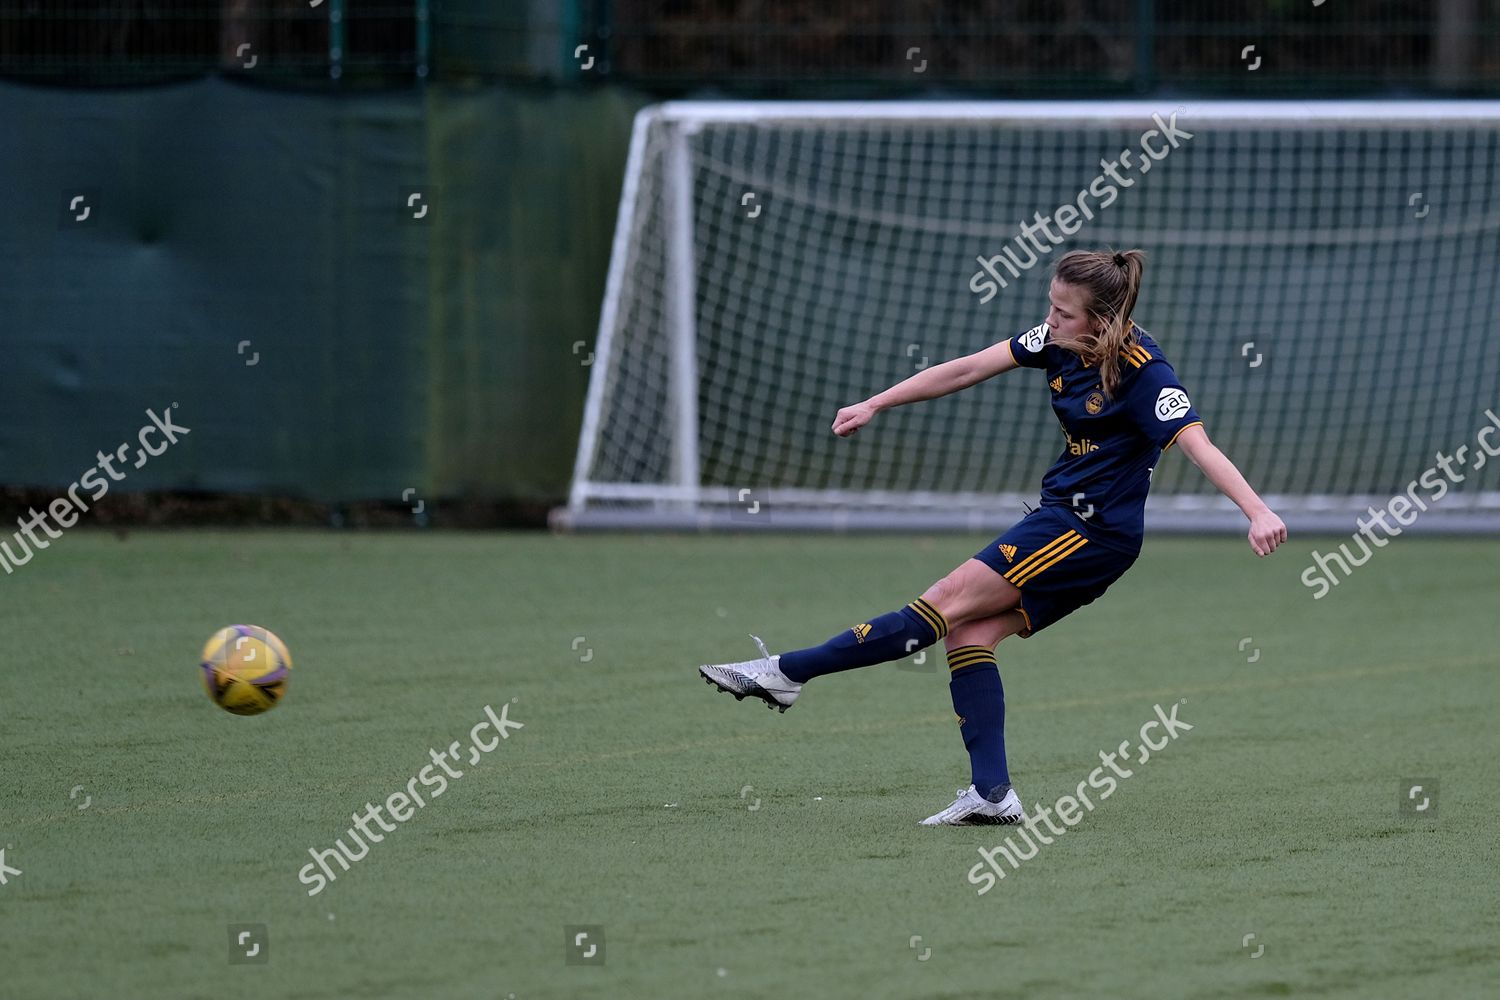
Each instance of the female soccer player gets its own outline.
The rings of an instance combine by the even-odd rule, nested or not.
[[[757,636],[760,659],[698,667],[707,682],[739,698],[754,696],[783,712],[794,703],[806,681],[819,676],[897,659],[944,639],[950,670],[950,693],[971,765],[971,784],[950,806],[922,821],[924,825],[1013,824],[1026,820],[1022,805],[1010,782],[1004,744],[1004,696],[993,648],[1008,635],[1029,637],[1099,597],[1136,561],[1143,537],[1144,507],[1154,467],[1164,450],[1176,442],[1214,485],[1237,504],[1249,520],[1248,542],[1257,556],[1266,556],[1288,537],[1285,527],[1208,436],[1187,394],[1156,343],[1131,320],[1144,269],[1145,253],[1133,249],[1122,253],[1073,251],[1058,260],[1049,292],[1050,310],[1043,325],[970,355],[931,367],[862,402],[839,410],[831,430],[846,438],[887,408],[947,395],[1019,366],[1044,369],[1067,445],[1042,481],[1041,506],[905,607],[846,630],[820,646],[772,656]]]

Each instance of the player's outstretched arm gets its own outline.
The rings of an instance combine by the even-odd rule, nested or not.
[[[839,410],[832,427],[834,434],[847,438],[881,411],[909,403],[936,398],[964,389],[1017,366],[1008,339],[973,354],[958,358],[927,368],[870,398]]]
[[[1262,500],[1231,461],[1212,443],[1201,424],[1182,430],[1176,443],[1222,493],[1235,502],[1250,521],[1248,541],[1257,556],[1265,557],[1287,538],[1287,531],[1283,522]]]

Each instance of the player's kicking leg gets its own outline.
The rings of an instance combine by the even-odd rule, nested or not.
[[[816,647],[772,655],[756,637],[762,655],[759,659],[735,663],[703,665],[697,669],[707,682],[741,699],[747,696],[756,697],[783,711],[794,702],[802,687],[811,677],[899,659],[932,644],[949,632],[948,620],[929,599],[920,598],[905,607],[852,627]]]
[[[988,617],[1014,604],[1018,592],[983,564],[971,559],[928,589],[922,596],[900,609],[879,616],[836,635],[820,646],[772,655],[758,637],[754,637],[762,655],[757,659],[732,663],[700,665],[698,671],[708,683],[741,699],[753,696],[782,711],[791,706],[807,681],[814,677],[905,658],[949,635],[950,623]]]

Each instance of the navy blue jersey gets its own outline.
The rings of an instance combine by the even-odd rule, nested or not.
[[[1055,413],[1065,436],[1064,450],[1043,478],[1041,505],[1069,510],[1079,532],[1092,542],[1134,554],[1140,550],[1144,529],[1144,508],[1153,470],[1162,453],[1185,428],[1203,423],[1157,344],[1137,325],[1121,354],[1121,378],[1110,400],[1104,395],[1098,368],[1088,368],[1075,352],[1051,344],[1049,326],[1043,324],[1011,340],[1011,350],[1018,365],[1044,369]]]

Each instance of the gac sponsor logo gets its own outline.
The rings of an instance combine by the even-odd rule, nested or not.
[[[1050,331],[1049,326],[1045,323],[1031,329],[1020,337],[1020,342],[1022,346],[1032,353],[1040,352]]]
[[[1188,412],[1191,405],[1187,395],[1181,388],[1167,387],[1161,390],[1155,405],[1155,412],[1158,419],[1163,422],[1171,421],[1180,417]]]

